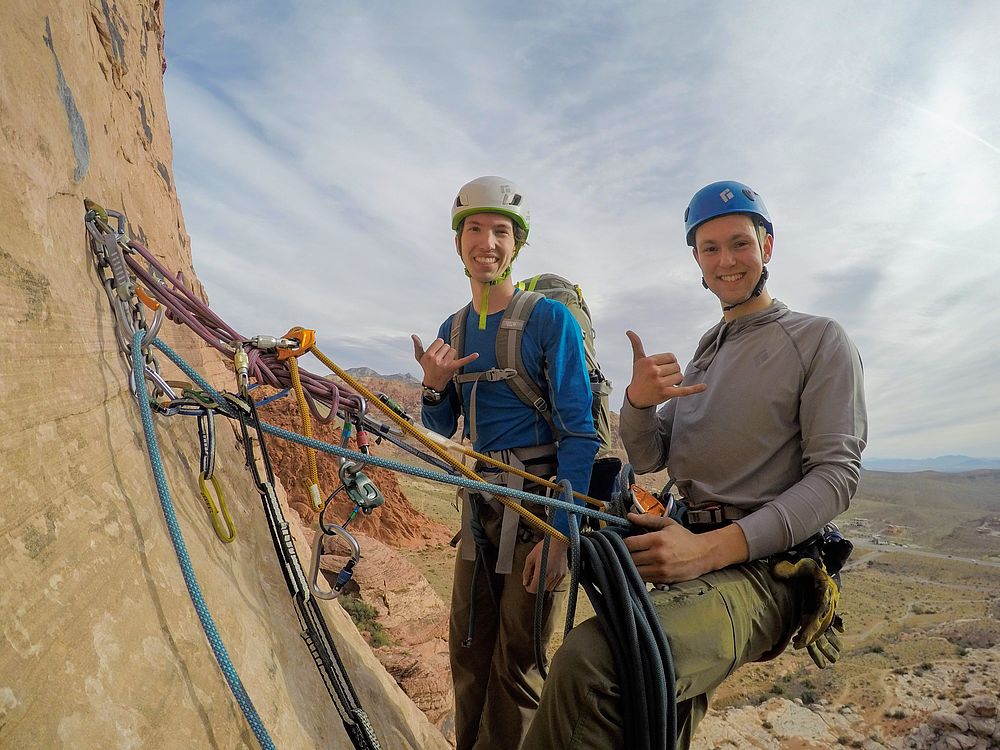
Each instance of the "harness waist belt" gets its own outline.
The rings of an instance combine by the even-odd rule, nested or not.
[[[488,451],[486,455],[528,473],[545,478],[556,471],[555,444],[538,445],[499,451]],[[520,515],[513,508],[505,506],[491,496],[485,496],[484,500],[502,516],[496,568],[495,572],[499,574],[511,573]],[[465,542],[459,550],[464,560],[475,561],[475,546],[472,531],[472,511],[470,493],[463,489],[462,538]],[[525,479],[511,472],[501,472],[492,477],[493,483],[520,490],[524,489]],[[520,500],[513,500],[515,504],[521,505]]]
[[[696,507],[688,506],[685,518],[685,525],[717,525],[737,520],[747,516],[749,512],[735,506],[717,503]]]

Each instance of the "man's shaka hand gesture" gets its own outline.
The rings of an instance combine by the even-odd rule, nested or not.
[[[414,347],[414,356],[423,369],[423,384],[440,391],[444,390],[457,370],[478,358],[479,354],[475,352],[458,359],[456,350],[439,338],[435,339],[425,351],[420,338],[414,333],[411,337]]]
[[[685,396],[701,392],[707,389],[706,383],[682,387],[683,375],[674,353],[662,353],[646,356],[640,337],[633,331],[629,330],[625,332],[631,343],[633,354],[633,370],[631,382],[626,390],[626,397],[631,405],[636,408],[646,408],[656,406],[674,397]]]

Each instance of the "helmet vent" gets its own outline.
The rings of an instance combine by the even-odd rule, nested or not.
[[[747,187],[742,188],[742,192],[749,200],[754,201],[756,200],[756,193],[751,189]]]
[[[513,205],[515,206],[520,205],[522,198],[521,194],[516,194],[512,196],[509,202],[509,205]]]

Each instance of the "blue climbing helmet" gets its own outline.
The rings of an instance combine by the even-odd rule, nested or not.
[[[687,245],[695,247],[695,231],[702,224],[717,217],[733,214],[747,214],[760,220],[764,225],[768,234],[773,235],[773,227],[766,207],[761,196],[748,186],[737,181],[720,181],[709,184],[697,191],[691,199],[684,215]]]

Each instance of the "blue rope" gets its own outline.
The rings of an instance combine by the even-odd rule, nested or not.
[[[613,526],[626,528],[630,525],[626,519],[587,507],[514,489],[444,473],[432,471],[393,460],[359,452],[306,437],[262,421],[261,426],[264,432],[335,456],[433,481],[469,489],[487,494],[495,494],[540,504],[568,512],[597,519]],[[216,391],[182,358],[159,338],[152,343],[169,358],[204,391],[210,394],[217,403],[226,403],[226,399]]]
[[[137,395],[147,447],[161,505],[178,561],[191,599],[220,668],[247,721],[250,725],[262,748],[273,750],[275,746],[262,722],[230,659],[205,602],[194,573],[171,499],[153,422],[143,368],[144,358],[140,355],[141,343],[146,331],[138,330],[132,340],[133,364],[133,373],[137,387]],[[220,396],[206,387],[221,404]]]

